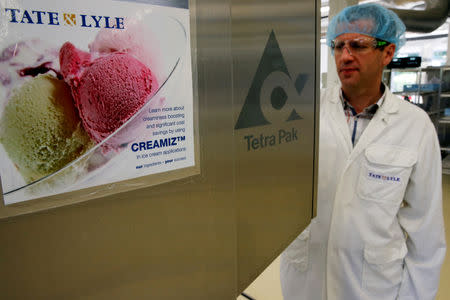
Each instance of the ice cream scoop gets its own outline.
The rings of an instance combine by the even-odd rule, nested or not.
[[[22,87],[14,89],[0,120],[0,140],[9,156],[27,183],[34,181],[57,171],[81,155],[94,144],[82,127],[81,121],[75,108],[69,86],[63,81],[49,74],[41,74],[23,83]]]
[[[109,136],[132,117],[148,100],[153,93],[157,91],[158,84],[149,68],[129,53],[119,52],[114,52],[94,58],[91,54],[78,49],[68,41],[60,48],[60,59],[61,71],[66,81],[71,87],[73,96],[84,126],[88,133],[96,142],[100,142]]]
[[[12,90],[23,84],[28,79],[29,75],[33,76],[38,74],[27,74],[27,68],[39,73],[46,73],[51,70],[59,69],[58,54],[58,48],[53,45],[39,39],[30,39],[13,43],[1,50],[0,55],[0,111],[3,109],[3,105],[11,95]],[[53,75],[57,75],[55,71]]]
[[[126,28],[121,30],[101,29],[97,34],[94,40],[89,45],[90,53],[94,55],[102,55],[119,52],[127,53],[132,55],[142,63],[152,70],[153,74],[157,76],[161,73],[161,65],[163,54],[162,55],[158,40],[154,35],[154,29],[150,29],[139,22],[128,21]]]

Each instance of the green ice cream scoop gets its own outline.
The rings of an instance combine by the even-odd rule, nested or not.
[[[80,119],[73,103],[70,89],[65,82],[50,75],[40,75],[25,83],[19,88],[14,91],[6,106],[0,122],[0,140],[9,156],[27,183],[35,181],[60,169],[84,153],[92,144],[91,140],[82,127]]]

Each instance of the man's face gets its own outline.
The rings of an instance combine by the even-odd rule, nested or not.
[[[341,45],[340,52],[336,47],[334,54],[336,65],[338,75],[344,89],[349,88],[353,89],[369,87],[381,79],[383,69],[391,60],[395,51],[395,45],[393,44],[388,45],[384,50],[376,49],[372,46],[375,39],[368,36],[356,33],[346,33],[337,37],[335,41]],[[364,49],[359,49],[351,46],[359,44],[350,41],[357,41],[363,43],[360,45],[370,45]]]

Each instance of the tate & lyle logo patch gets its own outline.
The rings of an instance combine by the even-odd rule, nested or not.
[[[369,171],[368,176],[370,179],[379,180],[386,182],[399,182],[401,181],[399,177],[393,176],[388,176],[374,173],[370,172]]]
[[[124,29],[124,17],[119,17],[103,16],[83,14],[63,13],[39,10],[28,10],[13,8],[4,8],[9,23],[25,24],[44,25],[61,26],[59,25],[74,26],[78,26],[84,28],[95,28],[118,29]]]
[[[235,125],[235,129],[240,129],[303,119],[292,106],[293,99],[299,96],[305,85],[308,78],[308,74],[299,74],[294,81],[292,80],[273,30],[272,30],[269,37],[246,98],[238,119]]]

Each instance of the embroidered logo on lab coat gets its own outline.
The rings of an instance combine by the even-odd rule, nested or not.
[[[391,182],[400,182],[401,180],[399,177],[395,176],[389,176],[375,173],[371,172],[368,172],[368,175],[369,179],[380,180],[380,181]]]

